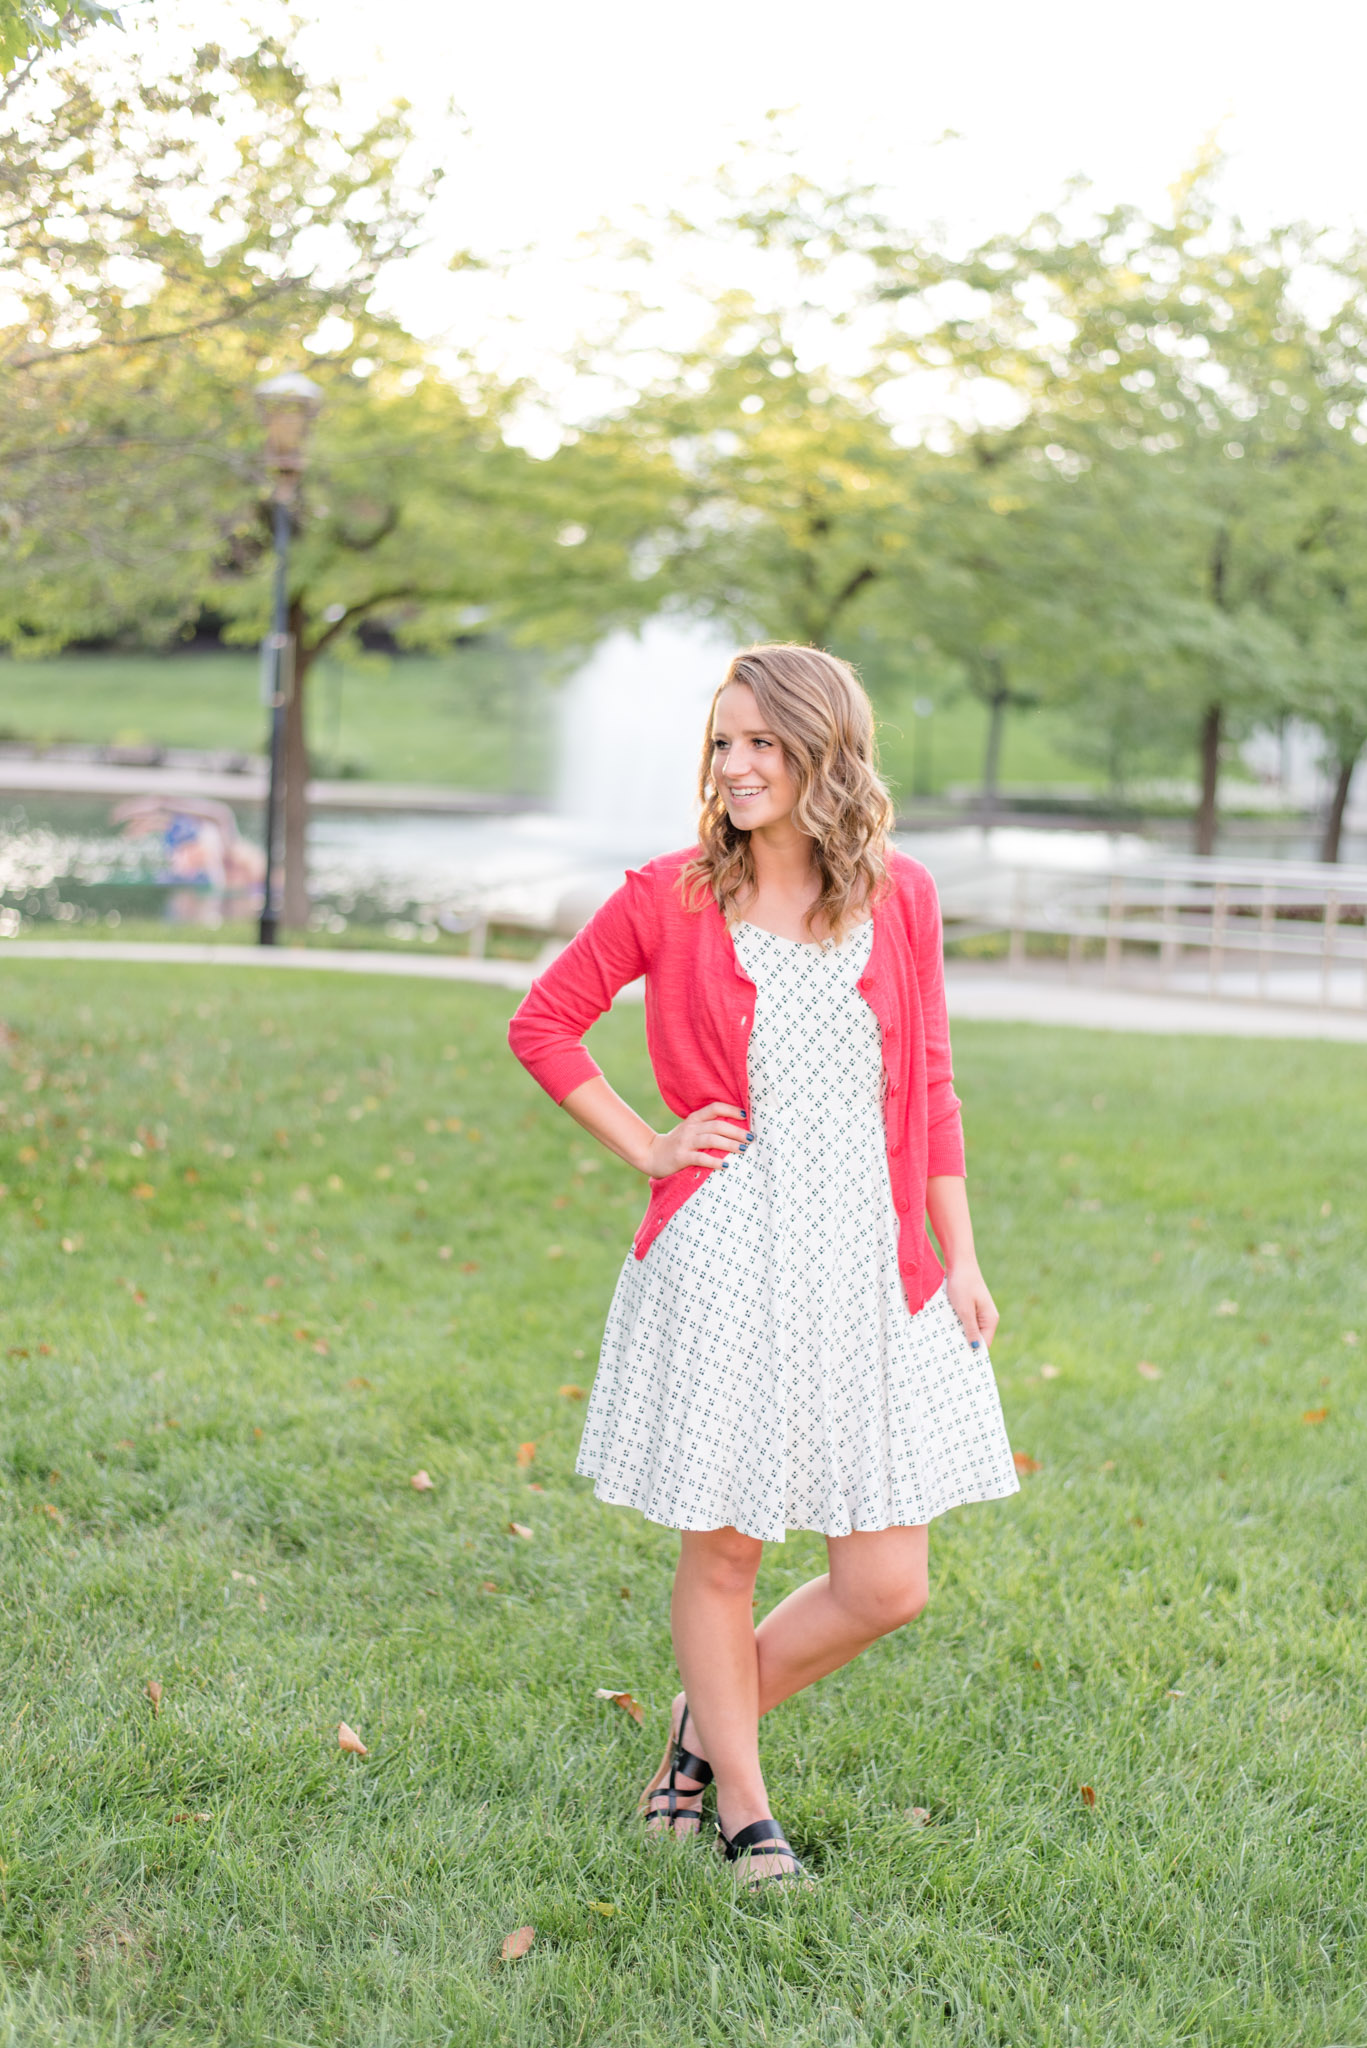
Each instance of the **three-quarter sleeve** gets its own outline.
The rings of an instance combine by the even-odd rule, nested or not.
[[[930,875],[922,870],[916,895],[916,967],[923,1023],[926,1072],[927,1122],[927,1176],[965,1176],[966,1168],[960,1100],[954,1090],[951,1045],[944,983],[942,923],[935,885]]]
[[[558,1105],[576,1088],[602,1072],[582,1042],[590,1026],[609,1009],[619,991],[646,972],[654,948],[655,910],[653,887],[646,876],[634,870],[535,982],[509,1023],[509,1044],[514,1054]]]

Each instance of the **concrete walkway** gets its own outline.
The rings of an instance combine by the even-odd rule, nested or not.
[[[1110,988],[1043,972],[1013,974],[996,967],[950,964],[945,977],[951,1018],[1131,1032],[1367,1042],[1367,1009],[1297,1007]],[[0,976],[5,958],[318,971],[471,982],[522,992],[529,986],[537,967],[531,962],[406,952],[240,946],[223,944],[58,940],[0,940]],[[633,984],[618,1000],[640,1000],[641,984]]]
[[[108,763],[48,758],[20,759],[0,754],[0,793],[18,796],[29,794],[115,798],[153,794],[171,798],[207,798],[239,804],[265,803],[267,782],[263,767],[228,770],[200,766],[170,767],[155,763]],[[382,783],[358,779],[339,781],[311,780],[307,798],[314,809],[454,815],[518,815],[545,809],[545,801],[536,797],[441,786]]]
[[[1125,1032],[1322,1040],[1367,1043],[1367,1009],[1265,1003],[1146,991],[1069,979],[1061,972],[1010,973],[990,966],[977,967],[951,963],[945,972],[950,1018],[1074,1027]]]
[[[277,947],[184,942],[52,941],[0,940],[0,974],[6,958],[75,960],[85,962],[119,961],[124,963],[321,971],[428,979],[469,981],[525,992],[535,973],[533,963],[498,959],[374,950]]]

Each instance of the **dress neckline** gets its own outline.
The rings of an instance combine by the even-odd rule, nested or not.
[[[872,925],[873,920],[871,916],[852,925],[840,940],[826,939],[804,941],[792,939],[759,926],[748,919],[740,919],[734,928],[735,933],[746,928],[783,944],[826,953],[840,952],[856,936]]]

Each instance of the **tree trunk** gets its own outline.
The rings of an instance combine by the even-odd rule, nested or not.
[[[303,620],[291,617],[292,681],[285,708],[284,751],[284,880],[281,922],[285,928],[300,931],[307,929],[309,914],[307,867],[308,782],[309,766],[305,720],[305,689],[310,657],[303,645],[299,629]]]
[[[991,815],[997,809],[1000,757],[1005,715],[1009,700],[1009,692],[998,688],[988,700],[989,719],[982,775],[982,809]]]
[[[1361,749],[1349,758],[1340,757],[1334,789],[1325,819],[1320,854],[1321,862],[1338,863],[1340,856],[1342,830],[1351,786]]]
[[[1213,704],[1208,707],[1203,717],[1200,740],[1201,770],[1201,794],[1195,821],[1195,852],[1203,857],[1214,854],[1217,820],[1218,790],[1223,713],[1221,704]]]

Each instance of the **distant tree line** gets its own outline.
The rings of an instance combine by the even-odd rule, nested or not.
[[[421,239],[436,179],[408,174],[410,133],[401,109],[355,128],[335,87],[306,77],[283,30],[233,50],[203,44],[170,76],[95,6],[62,13],[0,0],[0,69],[0,219],[5,247],[0,335],[0,645],[35,654],[109,635],[168,645],[211,618],[230,641],[254,642],[267,622],[271,532],[253,385],[276,371],[304,366],[324,387],[289,589],[297,681],[286,775],[303,788],[308,671],[319,655],[381,622],[406,646],[446,645],[472,621],[565,650],[668,608],[724,619],[737,633],[829,644],[892,682],[930,658],[987,707],[986,791],[994,792],[1004,723],[1018,705],[1049,704],[1113,787],[1190,762],[1198,770],[1197,848],[1213,848],[1223,753],[1252,728],[1296,716],[1319,728],[1336,774],[1322,851],[1336,859],[1349,784],[1367,738],[1367,270],[1362,243],[1299,225],[1254,235],[1215,208],[1216,164],[1198,163],[1160,224],[1129,208],[1094,215],[1080,190],[1022,231],[954,254],[882,216],[868,191],[826,192],[793,175],[734,199],[704,228],[675,220],[671,234],[723,234],[783,290],[718,292],[696,343],[650,354],[651,370],[595,419],[566,426],[550,456],[529,454],[514,426],[530,394],[422,345],[380,308],[379,281]],[[862,346],[857,374],[815,359],[807,298],[838,273]],[[945,400],[933,434],[898,431],[896,396],[933,381]],[[302,912],[302,810],[286,845],[290,921]],[[630,312],[615,346],[631,353]]]

